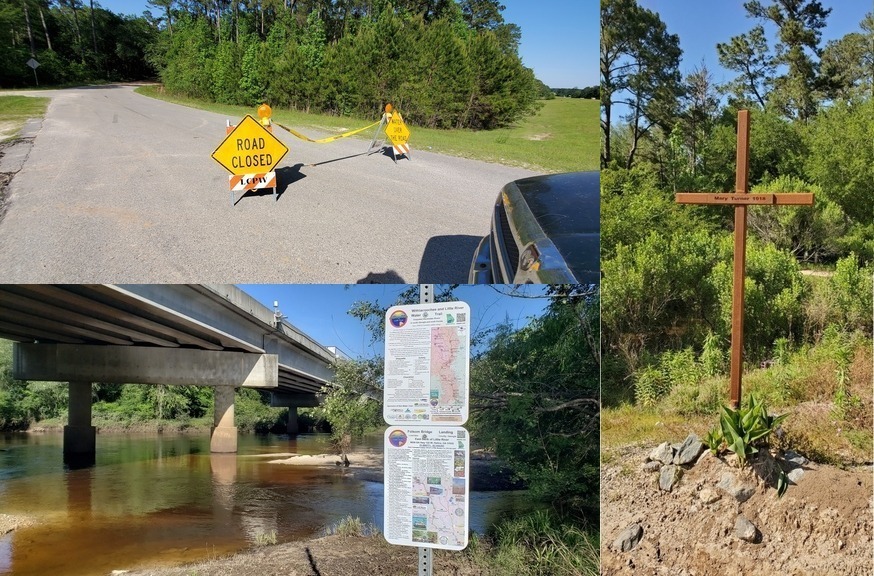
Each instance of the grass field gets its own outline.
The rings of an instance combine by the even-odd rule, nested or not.
[[[517,126],[489,131],[429,129],[409,126],[412,133],[410,141],[413,152],[423,150],[531,169],[540,172],[557,172],[598,169],[599,157],[599,103],[595,100],[557,98],[544,101],[542,109],[535,115],[522,120]],[[273,118],[275,122],[295,128],[311,137],[317,136],[315,131],[333,133],[346,131],[365,126],[373,122],[375,118],[370,119],[310,114],[294,111],[273,109]],[[247,114],[256,115],[256,107],[229,106],[169,96],[153,86],[140,87],[136,91],[144,95],[191,107],[225,114],[232,118],[241,118]],[[372,138],[373,130],[368,130],[355,137],[363,139]]]
[[[44,116],[50,98],[40,97],[31,97],[10,95],[8,96],[0,96],[0,142],[14,138],[18,135],[26,120]]]

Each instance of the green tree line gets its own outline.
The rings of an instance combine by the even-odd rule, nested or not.
[[[755,23],[747,34],[713,41],[721,64],[738,75],[723,85],[716,85],[703,64],[682,75],[680,70],[681,38],[672,33],[656,13],[639,6],[635,0],[602,0],[601,74],[602,78],[602,336],[606,354],[602,383],[607,402],[633,399],[636,385],[649,389],[654,376],[692,374],[690,362],[706,365],[709,375],[726,373],[730,326],[733,211],[730,207],[676,205],[674,192],[726,192],[734,189],[737,109],[751,109],[749,180],[752,192],[814,192],[813,207],[749,207],[748,217],[747,277],[745,283],[745,358],[754,365],[821,342],[829,333],[854,334],[870,339],[872,331],[871,299],[874,252],[874,201],[868,183],[874,180],[874,14],[868,13],[857,31],[822,45],[821,35],[830,11],[814,0],[780,0],[743,2],[743,7]],[[823,277],[802,273],[807,267],[815,267]],[[764,23],[774,24],[774,38],[767,35]]]
[[[295,3],[248,11],[243,5],[216,14],[177,10],[176,19],[162,31],[152,59],[168,91],[224,103],[252,105],[265,101],[279,107],[341,115],[377,116],[388,101],[394,104],[412,123],[432,127],[490,128],[505,125],[534,110],[538,88],[532,71],[522,66],[518,55],[519,27],[504,22],[497,2],[397,2],[373,2]]]
[[[67,84],[112,80],[128,81],[154,77],[154,68],[147,60],[147,52],[157,39],[158,33],[155,22],[145,17],[120,16],[100,7],[92,0],[87,6],[80,0],[0,0],[0,87],[15,87]],[[39,63],[36,73],[26,64],[32,57]]]
[[[561,97],[580,98],[595,99],[600,97],[600,86],[591,86],[580,89],[581,88],[553,88],[552,91],[555,95]]]
[[[0,41],[10,52],[0,65],[0,86],[30,86],[36,81],[26,63],[33,56],[41,65],[36,71],[43,84],[158,78],[171,93],[216,102],[249,106],[268,101],[272,106],[339,115],[378,116],[387,102],[395,105],[412,124],[441,128],[471,127],[487,129],[507,125],[535,111],[542,85],[517,54],[522,29],[503,20],[503,6],[494,0],[295,0],[221,1],[151,0],[155,14],[148,10],[142,17],[120,17],[91,3],[86,8],[80,0],[0,0]]]

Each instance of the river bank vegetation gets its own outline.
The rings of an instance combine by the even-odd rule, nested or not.
[[[602,375],[605,447],[665,437],[665,427],[710,429],[720,404],[727,402],[731,303],[733,210],[729,207],[676,205],[674,192],[723,192],[734,189],[737,109],[751,109],[749,182],[753,193],[814,192],[813,207],[751,207],[748,212],[745,295],[745,393],[755,393],[777,411],[793,413],[783,424],[789,444],[816,460],[848,464],[870,461],[872,409],[871,379],[872,279],[874,272],[874,199],[866,182],[874,181],[874,102],[872,80],[874,14],[869,13],[855,31],[822,46],[820,30],[828,24],[828,12],[818,2],[802,1],[804,8],[787,12],[785,2],[745,3],[754,28],[739,37],[713,39],[722,66],[737,73],[735,80],[717,86],[704,65],[680,72],[681,40],[653,13],[631,0],[602,1],[602,338],[605,354]],[[778,37],[768,38],[762,23],[775,24]]]

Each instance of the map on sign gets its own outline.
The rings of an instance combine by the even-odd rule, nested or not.
[[[388,425],[413,423],[462,425],[467,421],[469,400],[469,345],[470,308],[464,301],[443,303],[396,306],[387,310],[385,322],[385,356],[383,416]]]
[[[468,531],[469,477],[469,438],[465,429],[460,427],[399,426],[386,429],[384,451],[384,520],[383,533],[390,544],[454,550],[466,548]]]
[[[213,153],[212,157],[234,175],[244,175],[270,172],[276,167],[288,151],[287,147],[268,130],[250,115],[247,115],[226,137]]]
[[[404,122],[400,112],[395,111],[386,126],[385,132],[391,141],[393,145],[398,145],[407,143],[410,133]]]

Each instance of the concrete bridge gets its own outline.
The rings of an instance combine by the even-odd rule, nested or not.
[[[69,418],[64,430],[64,461],[83,463],[94,462],[96,430],[91,424],[92,382],[211,386],[215,393],[215,412],[211,440],[212,453],[236,453],[238,432],[234,424],[234,390],[240,386],[270,391],[272,406],[289,406],[289,433],[297,433],[297,407],[318,406],[317,392],[332,379],[335,354],[284,320],[278,311],[268,309],[233,285],[4,285],[0,286],[0,337],[13,340],[13,376],[18,379],[69,382]]]

